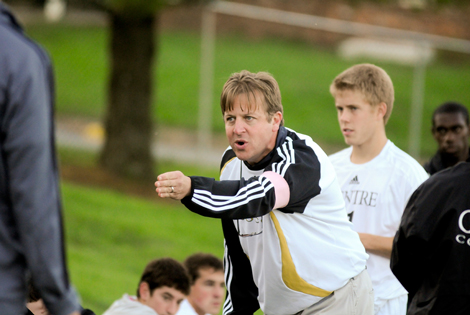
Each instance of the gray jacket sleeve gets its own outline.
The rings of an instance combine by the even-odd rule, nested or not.
[[[69,314],[79,309],[76,295],[70,284],[66,266],[61,203],[54,141],[53,118],[53,79],[49,59],[39,47],[23,37],[21,33],[8,32],[3,29],[0,33],[0,40],[2,44],[0,51],[0,106],[1,116],[0,135],[1,155],[0,170],[1,226],[5,230],[0,236],[0,256],[5,255],[10,257],[1,261],[1,278],[16,282],[15,278],[9,277],[3,278],[3,272],[11,271],[15,274],[21,274],[28,270],[50,313],[57,315]],[[14,289],[18,285],[5,283],[0,286],[10,286]]]

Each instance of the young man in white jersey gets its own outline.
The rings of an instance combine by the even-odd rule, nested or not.
[[[215,315],[219,314],[225,295],[225,286],[223,264],[222,260],[215,256],[209,253],[196,253],[186,258],[184,265],[189,275],[191,285],[189,294],[186,300],[183,301],[177,315]]]
[[[150,261],[145,268],[142,274],[137,290],[137,296],[125,294],[120,299],[115,301],[102,315],[174,315],[178,312],[180,305],[189,293],[190,286],[187,271],[181,263],[171,258],[163,258]]]
[[[275,79],[268,73],[242,71],[231,76],[225,84],[221,96],[221,109],[224,117],[226,134],[230,145],[222,156],[220,182],[210,178],[195,176],[188,177],[177,171],[159,175],[155,184],[159,197],[180,200],[190,210],[201,215],[221,219],[225,240],[224,268],[227,294],[223,310],[223,314],[251,314],[260,308],[266,314],[275,315],[298,314],[373,314],[373,292],[369,276],[365,268],[367,257],[365,250],[347,218],[341,193],[333,167],[325,153],[310,137],[298,133],[283,126],[283,111],[279,87]]]
[[[395,315],[406,314],[407,304],[407,292],[390,270],[390,261],[393,239],[398,228],[403,211],[409,198],[414,191],[428,176],[424,169],[417,161],[394,145],[386,136],[385,126],[392,111],[394,99],[394,91],[392,82],[389,76],[383,69],[371,64],[360,64],[347,69],[336,77],[330,87],[330,91],[334,98],[340,127],[346,143],[351,146],[330,156],[330,160],[334,165],[346,205],[348,215],[369,255],[367,267],[373,283],[375,298],[375,315]]]

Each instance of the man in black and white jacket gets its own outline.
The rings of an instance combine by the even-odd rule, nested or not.
[[[283,126],[283,111],[280,91],[276,80],[268,73],[242,71],[231,76],[225,84],[221,96],[221,105],[229,147],[222,157],[220,181],[209,178],[194,176],[188,177],[177,171],[159,175],[156,184],[159,197],[178,199],[190,210],[201,215],[221,219],[225,240],[225,255],[224,260],[227,294],[223,314],[251,314],[260,308],[266,314],[314,314],[321,310],[327,314],[373,314],[373,292],[370,279],[365,268],[368,256],[346,215],[343,198],[332,166],[323,150],[309,137],[298,133]]]

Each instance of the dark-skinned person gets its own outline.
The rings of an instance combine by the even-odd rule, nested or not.
[[[434,156],[424,165],[425,170],[431,175],[437,172],[452,166],[460,162],[467,160],[470,155],[470,150],[468,142],[470,137],[469,120],[469,114],[467,108],[462,104],[455,102],[446,102],[435,109],[432,118],[432,134],[435,140],[438,145],[438,149]]]

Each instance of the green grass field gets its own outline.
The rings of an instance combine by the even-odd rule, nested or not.
[[[405,151],[408,147],[408,135],[413,74],[413,68],[369,60],[347,61],[339,59],[332,51],[301,42],[278,39],[251,40],[241,36],[219,36],[217,40],[213,103],[213,124],[215,132],[222,132],[223,128],[218,99],[222,86],[231,73],[246,69],[253,71],[269,71],[276,77],[280,85],[285,109],[286,125],[296,130],[310,135],[322,145],[342,146],[343,141],[338,125],[332,99],[328,91],[330,83],[338,73],[357,62],[372,62],[384,68],[394,81],[396,98],[394,109],[387,128],[388,137]],[[102,118],[106,107],[106,81],[109,68],[107,60],[107,33],[105,28],[96,26],[82,27],[63,24],[58,26],[48,25],[29,25],[26,32],[45,46],[54,60],[57,79],[57,107],[59,115],[77,115]],[[197,124],[200,50],[200,38],[198,33],[182,32],[164,32],[160,37],[156,67],[153,112],[154,121],[162,125],[172,125],[196,128]],[[427,67],[422,132],[422,156],[429,157],[435,149],[435,144],[430,135],[430,119],[432,111],[437,105],[447,100],[458,100],[470,107],[470,55],[455,63],[438,61]]]
[[[75,185],[71,183],[63,183],[63,191],[69,264],[72,281],[83,299],[82,304],[100,314],[124,293],[135,294],[140,275],[147,262],[156,257],[172,257],[181,261],[188,255],[198,251],[209,252],[223,258],[223,238],[219,220],[205,218],[188,211],[178,202],[151,201],[127,196],[110,190],[91,188]]]
[[[101,314],[110,306],[113,301],[121,297],[123,293],[135,294],[140,275],[147,262],[154,258],[169,256],[181,261],[194,252],[209,252],[221,258],[223,257],[223,239],[220,220],[205,218],[189,211],[177,201],[160,199],[155,192],[155,198],[139,198],[108,189],[80,185],[65,181],[62,184],[67,250],[71,279],[82,299],[83,306],[92,309],[97,314]],[[60,149],[59,154],[62,163],[90,167],[96,157],[94,154],[80,152],[68,149]],[[211,177],[218,177],[217,167],[206,168],[162,162],[158,167],[163,171],[178,169],[189,175],[199,174]],[[153,184],[149,183],[149,190],[153,191]]]

